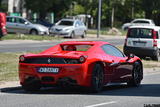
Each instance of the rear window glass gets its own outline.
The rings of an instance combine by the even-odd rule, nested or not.
[[[73,21],[61,21],[58,25],[71,26],[73,25]]]
[[[144,23],[149,24],[149,22],[147,21],[136,21],[132,23]]]
[[[67,51],[87,51],[90,47],[91,49],[92,45],[62,45],[61,48],[62,46],[62,50]]]
[[[133,28],[135,29],[130,29],[128,32],[128,37],[133,38],[153,38],[153,36],[152,29],[138,28]],[[157,33],[157,39],[158,37],[158,31]]]

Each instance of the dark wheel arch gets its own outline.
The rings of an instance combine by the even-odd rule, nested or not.
[[[73,30],[70,35],[70,38],[75,38],[75,32]]]
[[[34,34],[38,35],[38,30],[34,28],[32,28],[29,33],[29,34]],[[33,32],[34,32],[35,33],[33,33]]]
[[[22,87],[25,91],[30,92],[32,92],[39,91],[41,87],[41,83],[40,80],[37,79],[33,77],[30,77],[26,79],[22,85]]]
[[[141,84],[141,80],[143,79],[143,67],[142,62],[138,60],[138,61],[135,62],[133,66],[132,75],[131,81],[130,79],[127,83],[128,86],[132,86],[137,87]]]
[[[104,83],[104,69],[103,65],[99,62],[97,63],[95,63],[93,67],[91,75],[92,75],[91,78],[91,82],[90,91],[96,93],[101,91],[103,87]]]
[[[87,33],[85,30],[81,36],[81,38],[85,38]]]

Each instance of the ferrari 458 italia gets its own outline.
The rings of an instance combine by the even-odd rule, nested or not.
[[[20,83],[25,91],[35,91],[39,90],[42,86],[57,86],[70,85],[88,87],[91,91],[96,92],[100,92],[103,87],[109,83],[126,83],[131,86],[139,86],[143,77],[143,66],[141,61],[138,57],[131,54],[129,56],[125,56],[119,49],[112,45],[106,42],[100,41],[67,41],[69,42],[64,42],[54,46],[38,54],[27,54],[19,56],[19,71]]]

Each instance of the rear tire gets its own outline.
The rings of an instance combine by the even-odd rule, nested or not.
[[[160,51],[158,50],[157,49],[156,55],[153,57],[151,58],[156,61],[160,61]]]
[[[134,67],[132,73],[132,79],[127,82],[127,85],[130,86],[138,87],[141,83],[141,81],[143,78],[143,69],[140,63],[139,62],[135,62]]]
[[[33,78],[28,78],[28,80],[27,78],[22,86],[23,89],[28,92],[32,92],[39,91],[41,87],[41,83],[40,80],[37,80]]]
[[[103,87],[103,82],[104,78],[103,67],[99,64],[95,64],[94,69],[93,67],[91,82],[91,87],[90,88],[91,92],[95,92],[96,93],[101,91]]]
[[[70,34],[70,38],[75,38],[75,33],[73,32]]]
[[[38,31],[34,29],[33,28],[30,32],[31,35],[38,35]]]
[[[82,36],[81,37],[81,38],[85,38],[86,36],[86,31],[84,31]]]

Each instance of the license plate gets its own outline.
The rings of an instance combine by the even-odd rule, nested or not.
[[[134,42],[134,46],[145,46],[145,43],[142,43]]]
[[[37,69],[37,72],[42,73],[58,73],[59,72],[59,68],[47,67],[41,67]]]

